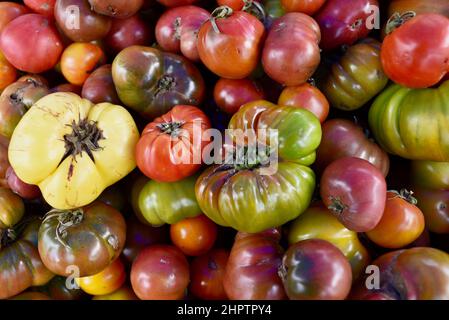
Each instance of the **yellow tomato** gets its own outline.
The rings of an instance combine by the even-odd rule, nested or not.
[[[108,103],[102,103],[95,105],[73,93],[59,92],[45,96],[32,106],[19,123],[13,133],[9,147],[8,154],[10,163],[19,178],[27,183],[38,185],[47,203],[58,209],[72,209],[87,205],[96,199],[104,189],[121,179],[135,168],[135,161],[134,150],[139,137],[139,133],[133,118],[125,108]]]
[[[123,287],[117,290],[112,293],[104,295],[97,295],[92,298],[92,300],[138,300],[138,299],[134,292],[131,288],[124,286]]]
[[[118,289],[122,286],[126,279],[126,274],[124,266],[120,259],[116,259],[115,261],[111,263],[108,267],[99,273],[94,275],[75,279],[76,282],[83,291],[91,295],[107,295],[112,293]]]

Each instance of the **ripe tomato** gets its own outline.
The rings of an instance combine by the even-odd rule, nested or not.
[[[430,13],[437,13],[442,14],[449,17],[449,2],[446,0],[435,0],[431,1],[423,0],[391,0],[388,7],[388,16],[390,17],[396,13],[404,13],[409,11],[413,11],[417,14]]]
[[[54,9],[56,1],[57,0],[24,0],[24,4],[35,12],[43,15],[51,19],[53,19],[54,15]]]
[[[217,225],[214,223],[204,215],[198,215],[200,216],[184,219],[170,226],[170,236],[173,243],[175,245],[185,254],[189,256],[199,256],[208,252],[214,245],[217,235]]]
[[[6,188],[0,187],[0,230],[3,229],[11,228],[19,222],[22,218],[25,212],[25,208],[24,204],[22,200],[18,195],[14,194],[11,190]]]
[[[322,124],[325,121],[329,113],[329,103],[325,95],[317,88],[307,83],[297,86],[291,87],[287,87],[282,91],[280,96],[278,100],[278,105],[292,106],[306,109],[312,112],[320,121]]]
[[[100,14],[112,17],[117,18],[123,19],[128,18],[137,13],[144,4],[144,0],[129,0],[125,1],[121,0],[89,0],[89,4],[91,5],[91,9],[96,12]]]
[[[17,71],[12,64],[8,62],[8,61],[5,57],[1,51],[0,54],[0,93],[9,85],[15,81],[17,77]]]
[[[191,280],[189,288],[191,293],[197,298],[205,300],[226,300],[227,296],[223,284],[223,280],[229,255],[229,251],[222,249],[214,249],[204,255],[195,258],[192,262],[190,268],[190,276]]]
[[[326,1],[327,0],[280,0],[282,6],[286,12],[301,12],[306,14],[310,16],[314,15],[323,5]]]
[[[83,291],[91,295],[102,295],[111,294],[122,286],[126,279],[126,274],[124,266],[119,257],[114,261],[102,271],[94,275],[75,279],[76,282]]]
[[[187,260],[183,253],[176,247],[167,245],[154,245],[148,247],[140,252],[133,264],[131,270],[131,282],[133,290],[140,299],[145,300],[178,300],[183,298],[190,279],[189,272],[189,265]]]
[[[232,79],[242,79],[250,75],[255,69],[259,60],[260,53],[263,43],[265,31],[264,25],[254,16],[248,13],[241,11],[237,11],[233,12],[229,7],[219,7],[211,14],[211,19],[203,24],[199,30],[197,47],[201,61],[213,72],[221,77]]]
[[[92,298],[92,300],[138,300],[138,299],[133,290],[127,286],[123,286],[123,287],[109,294],[103,295],[97,295]]]
[[[88,76],[83,85],[81,95],[84,98],[96,104],[104,102],[109,102],[113,104],[121,104],[121,103],[114,85],[112,77],[111,66],[109,63],[98,68]]]
[[[418,201],[418,206],[422,211],[423,215],[424,214],[426,226],[431,232],[441,234],[449,234],[449,190],[428,189],[424,188],[416,188],[415,190]]]
[[[24,182],[18,178],[14,171],[13,167],[9,167],[6,172],[6,178],[8,185],[10,189],[21,197],[25,199],[35,199],[40,197],[41,195],[40,189],[35,185],[31,185]]]
[[[16,18],[27,13],[29,13],[29,9],[26,7],[17,3],[5,1],[1,1],[3,2],[0,2],[0,33],[1,33],[5,26],[10,22]]]
[[[8,61],[16,68],[23,71],[33,73],[38,73],[46,71],[53,68],[57,63],[62,52],[63,46],[58,33],[52,21],[45,17],[39,14],[26,14],[15,19],[5,27],[0,36],[0,48]]]

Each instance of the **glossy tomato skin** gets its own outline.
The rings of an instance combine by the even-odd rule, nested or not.
[[[342,119],[332,119],[325,122],[322,126],[323,137],[320,145],[317,150],[317,158],[315,166],[319,172],[323,172],[328,165],[334,161],[340,158],[349,156],[363,159],[368,161],[381,171],[384,176],[388,175],[390,163],[388,154],[384,151],[374,142],[368,139],[362,128],[350,120]]]
[[[319,27],[315,20],[305,14],[297,12],[290,12],[274,21],[269,32],[263,49],[262,58],[262,64],[266,74],[276,81],[284,85],[291,86],[296,86],[305,83],[314,73],[320,62],[320,50],[318,45],[321,37]]]
[[[123,264],[119,258],[114,261],[102,271],[94,275],[75,279],[76,282],[83,291],[91,295],[103,295],[110,294],[119,289],[124,283],[126,279],[126,275],[125,268]]]
[[[278,105],[291,106],[303,108],[308,110],[312,112],[320,121],[322,123],[325,121],[329,113],[329,103],[326,97],[319,89],[312,85],[308,83],[303,84],[298,86],[286,87],[281,93],[278,100]]]
[[[190,279],[189,272],[189,265],[187,259],[180,250],[173,246],[165,245],[154,245],[146,248],[140,252],[133,264],[131,271],[131,282],[133,290],[140,299],[145,300],[178,300],[183,298]]]
[[[29,13],[30,11],[27,7],[17,3],[13,2],[8,2],[4,1],[6,2],[0,2],[0,34],[7,24],[16,18],[22,15]]]
[[[264,25],[254,16],[248,13],[241,11],[235,11],[223,18],[215,18],[204,23],[199,30],[197,47],[200,59],[209,69],[220,77],[232,79],[242,79],[248,77],[256,68],[259,60],[265,34]],[[217,30],[214,28],[212,23],[216,24]]]
[[[140,139],[136,146],[136,162],[138,167],[147,177],[160,182],[172,182],[181,180],[190,176],[200,169],[202,161],[202,154],[204,147],[211,141],[206,136],[206,131],[211,128],[210,121],[203,111],[194,106],[182,105],[176,105],[167,113],[148,124],[143,131]]]
[[[112,69],[110,64],[106,64],[96,69],[91,73],[85,81],[82,88],[81,96],[86,99],[96,104],[104,102],[109,102],[113,104],[121,104],[121,103],[114,85],[112,77]]]
[[[352,157],[345,157],[336,160],[329,165],[325,170],[321,178],[320,193],[323,202],[337,217],[342,224],[349,229],[358,232],[364,232],[372,230],[379,223],[385,208],[387,188],[384,176],[379,170],[366,160]]]
[[[220,78],[215,85],[213,95],[214,93],[214,99],[219,108],[223,111],[229,114],[233,114],[237,112],[240,107],[245,104],[253,101],[265,99],[265,95],[260,85],[253,80],[247,79],[230,79]]]
[[[63,49],[63,45],[56,29],[52,21],[42,15],[36,14],[27,14],[19,17],[7,25],[2,32],[0,36],[0,48],[8,61],[16,68],[23,71],[33,73],[38,73],[46,71],[54,67],[58,61]],[[26,42],[20,40],[27,38]]]
[[[387,76],[392,80],[397,83],[410,88],[426,88],[435,85],[445,76],[449,69],[449,19],[443,15],[435,14],[423,14],[417,16],[404,24],[386,36],[383,42],[381,52],[381,59],[383,68]]]
[[[175,53],[181,53],[187,58],[193,61],[199,61],[200,59],[197,48],[197,35],[200,28],[203,23],[210,18],[210,13],[204,9],[196,6],[182,6],[169,9],[160,17],[156,25],[155,34],[156,32],[156,40],[163,50]]]
[[[89,0],[90,5],[92,10],[100,14],[116,18],[120,18],[123,19],[128,18],[133,15],[137,13],[142,6],[144,2],[143,0],[130,0],[126,1],[116,0]]]
[[[35,199],[40,197],[41,195],[40,189],[35,185],[31,185],[24,182],[16,175],[13,168],[9,167],[6,172],[6,179],[9,187],[13,192],[17,194],[21,197],[25,199]]]
[[[24,0],[24,4],[35,12],[43,15],[51,19],[53,19],[54,15],[54,8],[56,0]]]
[[[70,275],[70,270],[66,268],[71,265],[77,265],[79,269],[79,276],[82,277],[94,275],[102,271],[113,261],[119,256],[124,246],[126,235],[126,224],[121,214],[112,207],[98,201],[86,207],[72,211],[53,211],[46,215],[39,230],[39,252],[45,265],[56,274],[63,276]],[[61,214],[74,223],[71,227],[65,229],[65,233],[61,234],[59,224],[59,219],[61,219]]]
[[[117,290],[112,293],[105,295],[97,295],[92,298],[92,300],[138,300],[138,299],[133,290],[127,286],[123,286],[123,287]]]
[[[332,106],[342,110],[350,111],[360,108],[384,89],[388,82],[388,78],[383,71],[380,56],[380,42],[371,38],[366,38],[355,44],[350,46],[340,60],[332,65],[331,70],[324,80],[319,84]]]
[[[411,161],[411,178],[413,185],[421,188],[432,189],[449,189],[449,164],[446,162],[424,161]]]
[[[425,219],[426,227],[431,231],[435,233],[441,234],[445,234],[449,233],[449,190],[428,189],[422,188],[416,188],[414,189],[418,202],[418,206],[422,211],[424,215]]]
[[[338,248],[329,242],[319,239],[311,239],[298,242],[290,246],[284,255],[281,269],[285,290],[289,298],[293,300],[344,300],[348,295],[351,289],[352,279],[351,267],[345,256],[341,252]]]
[[[282,7],[283,7],[286,12],[301,12],[311,16],[315,14],[324,4],[327,0],[281,0]]]
[[[1,208],[0,221],[0,229],[4,229],[11,228],[21,220],[25,212],[25,207],[23,202],[21,198],[9,189],[0,186],[0,197],[1,203],[0,210]]]
[[[196,297],[203,300],[226,300],[227,296],[224,288],[223,281],[227,263],[229,256],[229,252],[224,249],[213,249],[207,253],[196,258],[191,262],[190,269],[190,277],[191,281],[189,287],[190,292]]]
[[[391,17],[395,12],[404,13],[410,11],[417,13],[415,14],[432,13],[436,13],[444,15],[449,17],[449,3],[445,0],[436,0],[432,1],[420,0],[393,0],[389,2],[388,11],[388,16]]]
[[[282,257],[284,252],[283,248],[279,245],[280,233],[279,229],[271,229],[263,232],[254,234],[242,233],[238,233],[232,247],[226,268],[223,282],[225,291],[230,300],[281,300],[286,298],[286,296],[281,279],[278,274],[278,270],[282,263]]]
[[[8,62],[4,55],[0,51],[0,92],[1,92],[8,86],[16,80],[17,76],[17,71],[12,64]]]
[[[116,57],[112,65],[112,75],[120,100],[128,107],[138,112],[147,119],[153,119],[164,114],[175,105],[191,105],[196,106],[201,104],[204,98],[205,91],[203,78],[198,70],[191,62],[184,58],[175,54],[163,52],[153,48],[138,46],[131,46],[120,52]]]
[[[371,9],[379,6],[378,0],[356,0],[352,1],[338,0],[328,0],[315,17],[321,29],[322,35],[321,48],[325,50],[329,50],[337,48],[343,45],[351,45],[359,39],[366,37],[371,30],[367,27],[369,23],[373,23],[375,18],[375,13]]]

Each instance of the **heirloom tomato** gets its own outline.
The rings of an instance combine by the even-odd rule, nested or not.
[[[5,229],[11,228],[19,222],[22,218],[25,212],[24,204],[22,200],[19,196],[15,194],[9,189],[0,186],[0,229],[4,230]],[[2,234],[5,236],[7,234]]]
[[[324,4],[327,0],[280,0],[282,6],[286,12],[299,12],[304,13],[311,16],[315,14]]]
[[[442,14],[449,17],[449,2],[446,0],[434,0],[430,1],[426,0],[391,0],[388,7],[388,16],[392,16],[396,13],[402,14],[411,11],[417,14],[430,13],[437,13]]]
[[[128,18],[138,12],[142,6],[145,0],[125,0],[127,1],[119,0],[88,0],[92,10],[100,14],[116,18],[122,18],[120,19]]]
[[[125,176],[135,168],[134,150],[139,134],[133,119],[126,109],[120,106],[106,103],[96,105],[72,93],[54,93],[44,97],[31,107],[18,124],[12,136],[8,152],[9,160],[17,176],[26,183],[38,185],[47,203],[58,209],[70,209],[79,207],[89,204],[97,198],[105,188],[113,184]]]
[[[96,201],[88,206],[72,210],[63,210],[53,209],[46,214],[39,229],[39,253],[46,267],[57,275],[67,276],[78,270],[80,277],[96,275],[107,267],[121,254],[126,238],[126,223],[120,212],[100,201]],[[72,269],[71,266],[76,266],[77,270]]]
[[[17,77],[17,71],[12,64],[8,62],[4,55],[0,51],[0,93],[9,85],[15,81]]]
[[[117,290],[112,293],[105,295],[98,295],[93,297],[92,300],[138,300],[138,299],[133,290],[127,286],[123,286],[123,287]]]
[[[36,185],[31,185],[24,182],[18,178],[14,171],[12,167],[8,167],[5,178],[6,176],[7,183],[10,189],[21,197],[25,199],[35,199],[40,197],[41,193],[39,189]]]
[[[407,159],[418,160],[443,161],[449,161],[449,128],[447,124],[449,120],[449,81],[446,81],[437,88],[419,89],[406,88],[396,84],[389,87],[376,98],[369,112],[369,124],[376,140],[385,151]]]
[[[10,22],[16,18],[22,15],[29,13],[29,9],[28,8],[24,6],[14,2],[3,1],[1,2],[0,3],[0,33],[1,33],[5,26]]]
[[[35,12],[43,15],[51,19],[53,19],[54,15],[54,8],[56,0],[23,0],[24,4]]]
[[[154,48],[139,46],[132,46],[125,49],[118,54],[114,60],[112,66],[112,75],[120,100],[127,106],[138,112],[146,118],[153,119],[167,112],[175,105],[192,105],[196,106],[201,104],[205,95],[204,81],[198,69],[188,60],[175,54],[163,52]]]
[[[91,295],[103,295],[110,294],[117,290],[122,286],[126,279],[126,275],[125,268],[119,257],[109,265],[105,269],[98,273],[93,275],[79,278],[75,278],[75,281],[82,290],[87,293]]]
[[[442,189],[449,190],[449,162],[420,161],[411,161],[411,177],[413,185],[421,188],[432,189]]]
[[[139,141],[136,146],[136,161],[139,168],[146,176],[157,181],[164,182],[169,182],[178,181],[190,176],[200,169],[202,162],[203,149],[206,147],[210,140],[207,136],[207,130],[211,128],[210,122],[207,116],[197,107],[184,105],[176,105],[169,112],[157,118],[146,126]]]
[[[115,104],[120,104],[119,98],[113,82],[111,65],[109,63],[98,68],[88,76],[83,85],[81,95],[84,98],[96,104],[103,102],[107,102]]]
[[[250,75],[256,68],[259,60],[265,34],[264,25],[255,16],[243,11],[233,11],[230,7],[222,6],[213,11],[210,19],[203,24],[199,30],[197,47],[200,59],[209,69],[220,77],[232,79],[242,79]]]
[[[271,27],[264,45],[262,56],[262,64],[265,71],[270,78],[284,85],[291,86],[296,86],[305,83],[314,73],[320,62],[320,53],[319,44],[321,36],[319,27],[315,20],[305,14],[297,12],[291,12],[275,20]]]

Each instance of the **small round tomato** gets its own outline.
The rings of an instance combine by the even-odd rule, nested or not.
[[[205,300],[226,300],[227,296],[223,286],[223,282],[225,270],[229,255],[229,251],[222,249],[214,249],[204,255],[197,257],[192,261],[190,269],[191,274],[190,291],[195,297]]]
[[[175,245],[185,254],[189,256],[198,256],[207,253],[213,246],[217,236],[217,225],[204,215],[200,215],[196,217],[184,219],[170,226],[170,236],[173,243]]]
[[[61,71],[65,78],[71,83],[77,85],[83,85],[86,80],[94,69],[105,62],[105,56],[102,49],[97,45],[90,43],[73,43],[64,50],[61,59]]]
[[[2,92],[5,88],[16,80],[17,76],[17,71],[11,63],[9,63],[1,51],[0,54],[0,92]]]
[[[47,17],[52,19],[54,16],[54,9],[56,0],[24,0],[25,5],[30,8],[35,12],[43,15]]]
[[[167,245],[154,245],[148,247],[140,252],[133,264],[131,270],[131,282],[133,290],[140,299],[145,300],[178,300],[183,298],[190,279],[189,272],[189,265],[187,260],[183,253],[176,247]]]
[[[109,63],[98,68],[88,76],[83,85],[82,90],[81,96],[86,99],[96,104],[104,102],[109,102],[113,104],[120,104],[120,100],[114,85],[112,77],[111,66]]]
[[[282,91],[278,101],[278,105],[292,106],[297,107],[303,108],[308,110],[315,114],[322,124],[325,121],[329,113],[329,103],[325,95],[317,88],[313,86],[308,83],[303,84],[298,86],[287,87]]]
[[[282,6],[286,12],[301,12],[311,16],[315,14],[323,5],[326,1],[327,0],[280,0]]]
[[[31,185],[24,182],[15,174],[14,169],[10,166],[6,172],[6,179],[9,187],[13,192],[17,194],[21,197],[25,199],[35,199],[40,197],[41,193],[39,187],[35,185]]]
[[[109,294],[103,295],[97,295],[92,298],[92,300],[138,300],[138,299],[133,290],[126,286],[124,286],[119,289]]]

